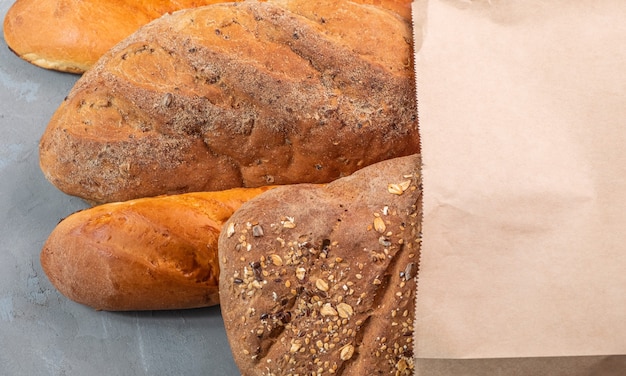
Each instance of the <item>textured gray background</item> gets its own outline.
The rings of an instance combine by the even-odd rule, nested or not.
[[[42,271],[39,261],[41,246],[60,218],[86,206],[81,200],[63,194],[45,180],[38,166],[38,142],[51,115],[77,80],[78,76],[45,70],[22,61],[11,52],[2,37],[0,45],[0,375],[108,375],[238,375],[226,339],[219,308],[179,311],[115,313],[95,311],[66,299],[53,288]],[[13,0],[0,0],[0,13],[2,20]]]

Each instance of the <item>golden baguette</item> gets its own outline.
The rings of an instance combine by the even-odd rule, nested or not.
[[[114,311],[180,309],[202,307],[218,304],[218,286],[219,274],[217,242],[223,224],[243,203],[273,187],[263,187],[251,189],[242,188],[223,191],[146,198],[98,206],[75,213],[62,220],[52,232],[43,247],[40,258],[43,269],[51,282],[61,293],[70,299],[98,310]]]

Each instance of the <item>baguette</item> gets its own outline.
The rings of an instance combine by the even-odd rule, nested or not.
[[[40,141],[40,164],[46,178],[62,191],[95,203],[122,201],[155,195],[299,183],[326,183],[379,161],[418,152],[419,145],[410,26],[396,14],[375,6],[333,1],[286,0],[271,3],[247,2],[217,4],[177,12],[160,18],[145,26],[111,50],[79,80],[53,116]]]
[[[82,73],[91,67],[104,53],[143,25],[163,15],[177,10],[222,2],[222,0],[17,0],[6,13],[4,21],[4,35],[7,45],[21,58],[39,67],[72,73]]]
[[[416,155],[380,162],[324,186],[300,185],[279,187],[247,202],[228,220],[219,238],[220,286],[221,309],[233,355],[242,375],[300,375],[323,374],[346,375],[411,375],[413,367],[413,325],[421,227],[421,205],[420,158]]]
[[[91,208],[72,214],[60,222],[44,244],[40,257],[42,268],[55,288],[70,299],[98,310],[117,311],[179,309],[202,307],[219,304],[218,287],[219,269],[217,257],[217,240],[223,224],[242,203],[272,188],[263,187],[252,189],[236,189],[225,191],[139,199],[120,203],[112,203]]]
[[[43,68],[81,74],[92,66],[104,53],[130,35],[142,26],[163,15],[182,9],[197,7],[222,2],[223,0],[42,0],[17,0],[8,11],[4,20],[4,37],[9,47],[21,58]],[[359,2],[374,4],[397,12],[406,19],[410,20],[410,0],[359,0]]]

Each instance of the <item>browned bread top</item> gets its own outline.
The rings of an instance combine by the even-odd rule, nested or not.
[[[73,214],[62,220],[52,232],[45,243],[40,256],[42,268],[53,285],[63,294],[72,300],[96,309],[112,311],[178,309],[202,307],[219,304],[218,289],[219,268],[217,256],[217,240],[223,224],[242,203],[270,189],[270,187],[249,189],[236,189],[224,191],[146,198],[117,203],[111,203],[87,209]]]
[[[325,183],[382,160],[418,152],[419,145],[411,45],[412,34],[408,24],[396,14],[375,6],[333,1],[284,0],[280,4],[251,2],[219,4],[176,12],[148,24],[112,50],[80,79],[52,118],[40,143],[40,163],[45,176],[62,191],[95,202],[120,201],[159,194],[217,190],[243,186],[252,187],[270,184]]]
[[[95,63],[105,52],[143,25],[167,13],[182,9],[222,2],[222,0],[69,0],[17,0],[8,11],[4,20],[4,37],[9,47],[19,56],[25,60],[44,68],[75,73],[82,73]]]
[[[104,53],[145,24],[165,14],[179,10],[223,2],[223,0],[46,0],[17,0],[8,11],[4,20],[4,34],[7,44],[18,56],[40,67],[75,73],[82,73],[93,65]],[[410,19],[410,0],[356,0],[360,2],[380,6],[397,12],[406,19]]]
[[[412,375],[413,329],[417,272],[418,268],[421,209],[420,158],[415,155],[381,162],[324,186],[299,185],[279,187],[247,202],[227,222],[219,240],[221,310],[234,357],[243,375],[298,375],[325,374],[346,375]]]

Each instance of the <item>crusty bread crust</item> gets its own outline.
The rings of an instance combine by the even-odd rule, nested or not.
[[[217,240],[223,224],[242,203],[272,188],[264,187],[252,189],[236,189],[224,191],[139,199],[126,202],[106,204],[74,213],[60,222],[44,244],[40,257],[42,268],[53,285],[69,299],[96,309],[113,311],[179,309],[203,307],[214,305],[219,303],[218,288],[219,268],[217,257]]]
[[[252,2],[218,4],[180,11],[160,18],[144,27],[113,49],[80,79],[52,118],[40,142],[40,163],[45,176],[62,191],[95,202],[123,201],[135,198],[192,191],[208,191],[273,184],[326,183],[381,160],[417,153],[419,147],[410,26],[395,13],[370,5],[331,1],[288,0],[282,5]]]
[[[9,47],[19,56],[30,63],[44,68],[74,73],[82,73],[91,67],[108,50],[147,23],[165,14],[183,9],[197,7],[226,1],[224,0],[38,0],[17,0],[8,11],[4,20],[4,37]],[[405,19],[410,20],[410,0],[357,0],[357,2],[369,3],[398,12]]]
[[[8,46],[19,56],[25,60],[40,67],[73,73],[82,73],[90,67],[107,51],[142,26],[166,13],[182,9],[218,3],[223,0],[17,0],[6,13],[4,21],[4,36]]]
[[[247,202],[227,221],[219,238],[220,284],[221,309],[234,358],[244,376],[333,374],[338,375],[412,375],[413,326],[421,228],[421,188],[419,155],[380,162],[324,186],[299,185],[279,187]]]

